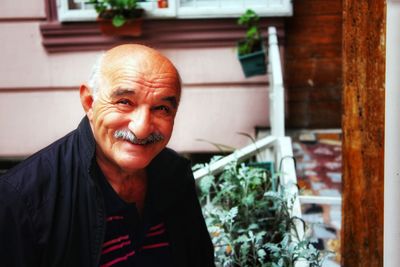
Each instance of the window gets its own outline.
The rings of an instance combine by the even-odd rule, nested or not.
[[[207,18],[214,17],[238,17],[248,8],[254,9],[260,16],[288,16],[292,15],[292,6],[290,0],[178,0],[177,18],[197,18],[202,17]]]
[[[143,0],[138,4],[146,10],[146,17],[163,18],[163,17],[176,18],[209,18],[232,17],[237,17],[241,15],[245,9],[250,8],[255,9],[260,16],[288,16],[292,15],[292,5],[291,0],[162,0]],[[92,5],[86,4],[84,0],[57,0],[58,17],[60,21],[92,21],[96,19],[97,15]]]

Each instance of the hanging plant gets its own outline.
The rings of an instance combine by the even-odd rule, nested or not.
[[[249,77],[257,75],[262,75],[266,73],[265,52],[259,26],[259,22],[260,18],[253,10],[249,9],[238,19],[238,24],[246,27],[246,31],[245,38],[239,41],[237,45],[238,51],[238,58],[241,64],[244,73],[246,77]]]

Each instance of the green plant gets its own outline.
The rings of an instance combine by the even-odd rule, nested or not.
[[[295,198],[289,194],[287,189],[277,183],[278,176],[258,167],[251,167],[244,164],[238,165],[234,163],[226,167],[222,174],[217,177],[210,175],[202,178],[199,183],[200,199],[207,225],[215,247],[216,266],[230,267],[234,266],[247,267],[254,267],[258,266],[267,267],[275,267],[279,266],[292,267],[297,260],[307,260],[311,267],[321,266],[322,256],[320,252],[312,246],[310,239],[299,234],[296,225],[298,223],[305,225],[303,221],[299,218],[291,216],[291,212]]]
[[[238,47],[239,51],[239,55],[243,55],[251,53],[261,48],[261,36],[259,28],[259,16],[252,10],[248,8],[245,13],[241,15],[237,22],[238,24],[246,27],[246,32],[245,39],[241,42],[239,42]]]
[[[143,13],[143,9],[138,8],[137,0],[90,0],[86,3],[93,4],[96,11],[99,17],[105,19],[112,19],[112,24],[116,27],[120,27],[125,24],[127,20],[141,17]]]

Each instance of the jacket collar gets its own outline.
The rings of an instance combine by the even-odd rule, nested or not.
[[[77,129],[78,134],[78,138],[81,155],[82,162],[88,170],[90,170],[95,156],[96,143],[89,120],[88,119],[86,115],[81,121]]]

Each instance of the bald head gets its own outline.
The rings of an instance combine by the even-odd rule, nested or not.
[[[113,48],[101,55],[94,66],[90,77],[89,84],[95,100],[96,100],[98,92],[104,87],[108,86],[110,77],[114,77],[122,72],[134,72],[150,80],[154,74],[161,73],[173,83],[172,86],[178,88],[180,97],[181,86],[181,82],[179,74],[177,70],[170,60],[154,49],[143,45],[133,44],[125,44]]]

